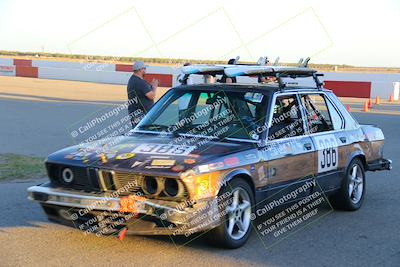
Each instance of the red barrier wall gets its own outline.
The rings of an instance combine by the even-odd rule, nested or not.
[[[365,82],[343,81],[325,81],[324,88],[332,90],[337,96],[342,97],[347,97],[366,98],[370,98],[371,92],[371,82]]]
[[[148,82],[150,83],[153,79],[155,79],[159,80],[159,86],[164,87],[171,87],[173,83],[173,76],[169,74],[162,74],[146,73],[144,79]],[[127,72],[133,72],[133,67],[132,65],[120,64],[116,64],[116,71]]]
[[[116,64],[116,69],[115,69],[116,71],[131,72],[133,71],[133,67],[132,65],[120,64]]]
[[[16,76],[19,77],[25,77],[38,78],[38,69],[37,67],[33,67],[19,66],[17,64],[16,69]]]
[[[13,64],[16,66],[22,66],[31,67],[32,65],[32,60],[18,59],[13,59]]]
[[[159,80],[159,86],[164,87],[172,87],[173,77],[172,75],[164,74],[156,74],[146,73],[144,78],[146,81],[150,83],[153,79],[155,79]]]

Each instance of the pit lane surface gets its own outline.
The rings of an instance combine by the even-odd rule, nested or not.
[[[398,266],[400,262],[400,205],[400,175],[398,167],[400,146],[398,142],[399,116],[358,113],[354,113],[360,123],[376,124],[383,129],[386,139],[385,156],[394,160],[394,169],[390,172],[367,173],[367,195],[363,206],[358,212],[334,212],[304,228],[287,238],[267,249],[254,232],[246,245],[238,250],[226,250],[210,247],[201,237],[185,245],[188,240],[184,238],[175,239],[175,244],[167,237],[151,237],[129,236],[122,242],[113,238],[100,238],[93,235],[86,235],[75,229],[49,223],[38,204],[26,200],[26,188],[39,182],[39,180],[0,183],[0,208],[2,212],[0,219],[0,266],[42,265],[49,266],[91,266],[95,265],[106,266],[119,264],[125,266],[185,266],[189,264],[195,266],[247,266],[251,265],[270,266],[377,266]],[[66,129],[79,119],[108,106],[88,103],[58,102],[39,102],[35,101],[0,99],[0,153],[9,152],[44,156],[73,142]]]

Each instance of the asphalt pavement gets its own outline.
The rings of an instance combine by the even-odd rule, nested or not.
[[[384,155],[394,161],[393,171],[367,173],[367,193],[363,208],[355,212],[334,211],[274,244],[266,245],[254,232],[245,246],[235,250],[225,250],[209,246],[201,236],[193,240],[182,238],[129,236],[123,242],[111,237],[97,237],[93,235],[85,235],[80,231],[48,222],[39,205],[26,200],[26,188],[44,180],[10,181],[0,183],[0,208],[2,212],[0,219],[0,266],[108,266],[112,265],[137,266],[252,266],[400,266],[400,173],[397,165],[400,159],[399,128],[400,117],[396,115],[383,115],[367,113],[354,113],[360,123],[376,124],[383,129],[386,139]],[[110,110],[112,106],[104,104],[61,102],[46,102],[0,99],[0,153],[12,153],[44,156],[60,148],[76,143],[80,139],[71,137],[71,129],[83,124],[91,118]]]

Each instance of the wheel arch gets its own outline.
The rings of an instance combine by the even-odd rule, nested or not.
[[[252,177],[250,173],[250,172],[245,169],[237,169],[235,170],[234,170],[225,175],[224,180],[224,184],[236,178],[241,178],[247,182],[251,188],[253,192],[254,197],[256,192],[255,187],[255,185]]]
[[[346,169],[347,169],[350,163],[355,159],[360,159],[363,165],[364,169],[364,171],[366,171],[368,170],[368,166],[366,160],[365,154],[363,152],[359,151],[354,151],[349,157],[346,163]]]

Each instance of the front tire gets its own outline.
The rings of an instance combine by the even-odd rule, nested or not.
[[[358,210],[362,205],[364,199],[366,186],[365,179],[365,171],[362,163],[360,159],[356,158],[351,161],[346,171],[345,176],[343,180],[341,188],[331,199],[331,203],[334,208],[343,210],[352,211]]]
[[[221,218],[222,222],[219,226],[209,231],[207,235],[209,242],[213,245],[232,249],[240,247],[245,244],[249,237],[252,229],[251,222],[251,213],[254,212],[254,203],[255,203],[253,191],[249,185],[245,180],[238,178],[228,182],[227,185],[222,188],[219,193],[219,197],[222,203],[219,202]],[[229,199],[225,200],[220,197],[228,194]]]

